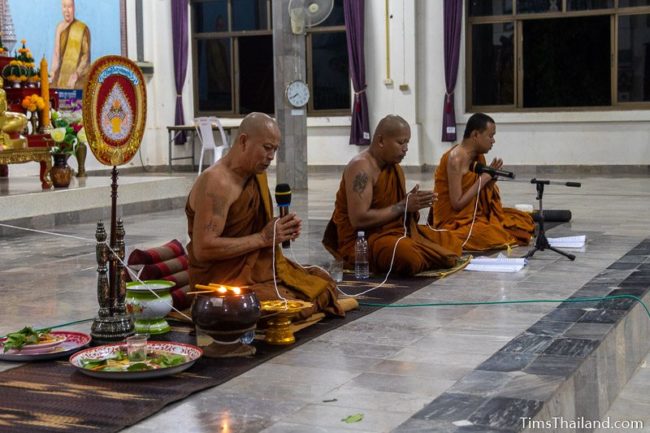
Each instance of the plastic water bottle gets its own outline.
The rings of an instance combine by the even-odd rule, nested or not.
[[[365,279],[369,278],[368,246],[367,242],[364,236],[365,235],[364,231],[358,231],[357,238],[355,246],[355,279]]]

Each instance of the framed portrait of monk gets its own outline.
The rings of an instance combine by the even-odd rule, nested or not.
[[[43,55],[47,61],[50,80],[50,88],[80,91],[84,88],[92,62],[100,57],[107,55],[126,55],[126,0],[3,0],[7,4],[17,43],[13,49],[18,49],[24,39],[38,65]]]

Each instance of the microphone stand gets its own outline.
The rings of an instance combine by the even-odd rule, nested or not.
[[[538,227],[536,239],[534,247],[526,254],[525,258],[530,258],[538,251],[543,251],[548,249],[566,257],[571,261],[575,261],[575,255],[567,253],[551,246],[545,234],[543,204],[543,199],[544,185],[548,185],[554,183],[572,187],[580,187],[582,184],[575,182],[554,182],[547,180],[543,180],[531,179],[530,183],[536,184],[537,196],[536,198],[539,202],[539,208]]]

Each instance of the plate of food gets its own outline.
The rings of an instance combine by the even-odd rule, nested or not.
[[[69,361],[80,373],[99,378],[124,380],[137,379],[146,379],[166,376],[181,372],[189,368],[202,356],[203,352],[199,347],[182,343],[159,341],[147,341],[145,359],[130,360],[128,355],[126,343],[116,343],[85,349],[71,356]]]
[[[80,332],[66,331],[35,330],[30,327],[26,327],[21,330],[13,333],[8,334],[5,338],[0,339],[0,360],[9,361],[17,361],[21,362],[28,361],[53,359],[70,355],[84,347],[90,343],[91,339],[90,335]]]

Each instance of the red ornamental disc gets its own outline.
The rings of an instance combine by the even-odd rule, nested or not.
[[[130,161],[140,147],[146,120],[146,89],[142,73],[138,66],[126,57],[110,55],[99,58],[92,64],[88,81],[84,89],[82,110],[85,130],[89,145],[95,157],[103,164],[111,166],[118,166]]]

